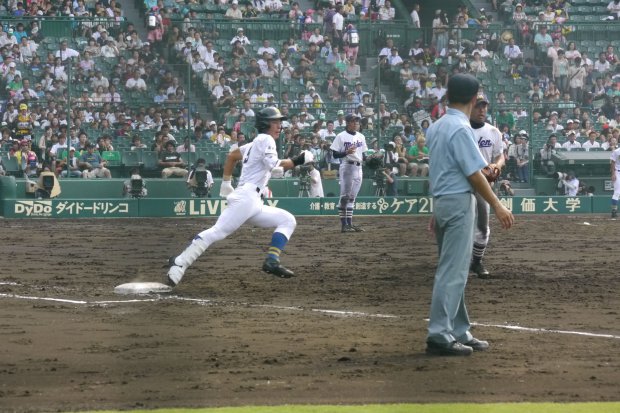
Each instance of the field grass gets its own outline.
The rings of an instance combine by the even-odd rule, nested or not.
[[[348,406],[302,405],[266,406],[230,407],[224,408],[176,409],[141,410],[123,411],[122,413],[449,413],[592,413],[620,413],[620,403],[512,403],[466,404],[397,404]],[[99,411],[95,413],[121,413],[120,411]]]

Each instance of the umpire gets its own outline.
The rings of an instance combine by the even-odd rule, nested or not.
[[[430,183],[434,200],[434,214],[432,223],[438,244],[439,258],[433,288],[426,352],[430,354],[467,356],[474,351],[483,351],[489,348],[488,342],[474,338],[470,332],[470,323],[465,304],[464,292],[467,280],[472,252],[475,215],[475,202],[474,191],[478,193],[490,204],[502,226],[506,229],[512,226],[514,219],[510,211],[501,204],[480,170],[488,165],[478,149],[469,119],[471,111],[476,101],[479,84],[475,77],[467,74],[456,74],[449,79],[447,87],[449,106],[446,114],[427,130],[427,141],[430,156],[429,169]]]

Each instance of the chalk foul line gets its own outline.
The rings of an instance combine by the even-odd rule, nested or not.
[[[259,304],[227,302],[219,302],[214,300],[183,297],[175,295],[161,295],[151,298],[132,299],[120,300],[78,300],[48,297],[33,296],[4,293],[0,293],[0,298],[53,302],[67,304],[97,306],[103,306],[115,304],[123,304],[142,303],[172,300],[196,303],[200,305],[229,305],[242,306],[256,308],[263,308],[287,311],[297,311],[301,312],[306,311],[336,316],[367,318],[394,319],[402,318],[400,316],[387,314],[375,314],[356,311],[352,311],[321,309],[308,308],[293,306],[283,306]],[[620,335],[555,329],[538,328],[507,324],[500,324],[472,322],[472,326],[504,329],[518,331],[539,333],[564,334],[597,338],[616,339],[620,339]]]

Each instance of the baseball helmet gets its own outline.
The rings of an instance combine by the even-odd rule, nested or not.
[[[256,119],[255,124],[257,131],[260,133],[264,132],[269,129],[270,121],[275,120],[283,120],[287,119],[277,108],[273,107],[265,107],[259,111],[256,115]]]

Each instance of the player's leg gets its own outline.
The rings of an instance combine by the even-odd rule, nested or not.
[[[290,213],[282,209],[270,206],[263,205],[260,211],[249,219],[248,223],[264,228],[271,228],[275,227],[271,240],[267,255],[262,267],[265,272],[284,278],[289,278],[295,275],[292,271],[280,264],[280,254],[284,249],[296,227],[296,218]]]
[[[227,200],[227,206],[222,212],[214,225],[210,228],[199,233],[190,243],[180,255],[169,258],[168,283],[174,286],[178,284],[186,271],[210,245],[225,238],[235,231],[251,217],[259,212],[262,205],[256,193],[250,193],[242,191],[237,191],[230,195]]]
[[[470,271],[476,274],[481,278],[486,278],[490,275],[482,263],[482,259],[486,250],[490,234],[489,218],[490,210],[489,204],[483,199],[481,195],[476,194],[476,221],[474,231],[472,262],[471,261]]]
[[[347,219],[347,210],[350,198],[351,198],[353,181],[352,173],[353,167],[352,169],[351,165],[342,164],[340,168],[340,199],[338,209],[339,216],[341,224],[342,232],[345,232],[349,231],[349,223]]]
[[[611,217],[616,219],[617,215],[618,205],[618,201],[620,197],[620,172],[616,171],[615,174],[616,174],[616,178],[614,182],[614,191],[612,196],[611,207]]]
[[[363,229],[357,226],[353,225],[353,215],[356,197],[359,192],[361,188],[362,182],[362,167],[355,167],[352,175],[351,194],[348,200],[346,208],[347,224],[356,232],[363,232]]]

